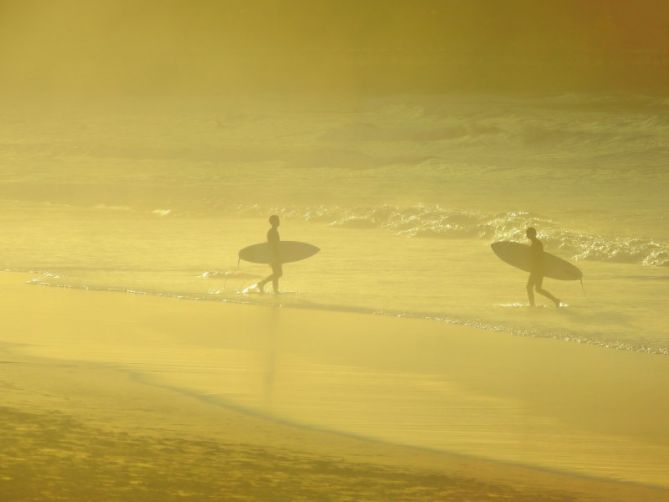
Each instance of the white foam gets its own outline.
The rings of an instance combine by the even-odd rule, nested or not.
[[[439,238],[446,239],[477,238],[492,241],[509,240],[524,241],[527,226],[536,226],[546,247],[574,260],[592,260],[616,263],[636,263],[648,266],[669,266],[669,244],[650,239],[634,237],[611,237],[567,228],[552,220],[524,211],[512,211],[496,214],[488,214],[472,211],[445,209],[436,205],[397,206],[391,205],[344,208],[337,206],[320,206],[304,208],[261,208],[257,205],[245,207],[238,206],[237,210],[241,214],[263,215],[272,212],[288,217],[319,223],[324,223],[336,228],[359,229],[383,228],[403,236],[414,238]]]

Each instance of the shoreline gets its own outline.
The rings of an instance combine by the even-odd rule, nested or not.
[[[97,364],[63,361],[59,364],[49,360],[18,355],[6,347],[0,347],[0,373],[6,390],[9,365],[38,365],[53,377],[48,394],[53,401],[36,406],[34,399],[15,399],[25,392],[10,392],[0,410],[5,425],[0,433],[0,442],[4,447],[0,455],[0,492],[6,496],[52,498],[102,497],[108,499],[130,497],[143,500],[204,499],[259,500],[300,496],[336,499],[350,497],[384,501],[390,496],[398,500],[491,500],[508,499],[522,501],[665,501],[668,491],[659,487],[589,477],[394,444],[293,424],[221,405],[201,404],[201,399],[133,380],[131,400],[144,406],[119,420],[112,406],[100,406],[100,388],[127,372]],[[87,406],[71,406],[72,397],[53,393],[53,384],[69,386],[81,373],[92,378],[98,399]],[[198,447],[208,454],[207,461],[222,469],[184,469],[196,463],[188,458]],[[226,472],[234,462],[229,456],[242,457],[248,472]],[[155,426],[155,417],[146,410],[173,413],[172,419]],[[252,488],[239,480],[243,475],[259,476],[262,481]],[[212,423],[223,418],[226,426],[235,429],[224,431]],[[159,456],[166,444],[169,448],[169,462]],[[61,437],[41,444],[51,431]],[[22,391],[45,390],[28,384]],[[175,411],[185,404],[189,413]],[[179,466],[168,464],[179,459]],[[86,465],[97,456],[91,467]],[[320,486],[326,478],[329,484]]]
[[[154,350],[156,346],[173,344],[187,356],[181,335],[195,337],[204,346],[219,343],[194,330],[188,331],[191,323],[182,316],[213,315],[201,323],[241,316],[244,323],[253,317],[247,306],[222,312],[229,305],[191,309],[192,304],[176,307],[166,298],[153,298],[138,302],[141,297],[122,300],[112,293],[83,298],[80,292],[45,288],[38,294],[21,283],[17,274],[3,274],[0,283],[3,297],[20,292],[4,321],[3,333],[13,326],[16,332],[9,336],[2,335],[2,379],[7,399],[4,408],[34,415],[40,409],[48,414],[54,410],[91,426],[117,429],[129,434],[139,431],[165,437],[165,431],[152,424],[159,419],[167,423],[166,427],[181,437],[191,435],[219,441],[231,439],[281,450],[309,451],[309,462],[318,465],[336,452],[346,465],[366,459],[370,467],[361,468],[357,475],[369,474],[386,465],[412,469],[413,477],[405,479],[407,492],[399,498],[421,498],[413,489],[424,483],[423,474],[440,478],[428,488],[433,497],[447,493],[449,484],[459,486],[459,495],[452,494],[453,501],[475,495],[484,500],[482,489],[499,495],[510,494],[518,500],[580,500],[660,500],[668,494],[665,488],[556,471],[552,469],[477,458],[469,455],[394,444],[345,432],[329,432],[327,428],[316,425],[301,426],[283,418],[232,406],[216,395],[207,394],[187,373],[169,375],[187,385],[179,390],[166,378],[157,384],[148,382],[159,374],[146,371],[142,357],[165,355]],[[128,351],[129,344],[116,353],[101,355],[116,345],[112,338],[120,325],[131,331],[130,337],[145,337],[152,352]],[[97,348],[100,352],[85,352],[99,342],[89,336],[90,322],[79,325],[83,318],[98,322],[98,334],[108,344]],[[313,316],[291,315],[286,329],[314,321]],[[392,362],[397,363],[399,333],[391,333]],[[220,430],[221,417],[240,434]],[[272,472],[272,466],[255,459],[255,468]],[[23,373],[19,367],[27,364],[42,368]],[[157,311],[169,317],[152,326]],[[342,489],[350,480],[343,475],[336,478]],[[97,386],[109,394],[103,399],[93,390]],[[66,326],[75,326],[74,333],[62,331],[61,321]],[[34,372],[51,375],[46,380],[30,375]],[[190,411],[177,411],[176,401]],[[351,336],[342,336],[340,342],[345,346]],[[24,319],[33,310],[38,313],[29,320]],[[127,345],[127,339],[120,335],[118,342]],[[115,313],[125,312],[125,323]],[[49,330],[63,336],[55,340]],[[118,406],[123,410],[123,417],[118,416]],[[123,375],[123,385],[118,383],[119,375]],[[64,384],[78,382],[79,387]],[[365,497],[375,498],[373,491]],[[41,335],[33,330],[40,327]],[[132,354],[135,360],[126,360]]]
[[[627,343],[576,337],[556,332],[545,334],[530,332],[524,328],[490,325],[478,320],[471,321],[434,312],[416,312],[387,309],[377,309],[370,307],[358,307],[333,304],[269,303],[280,297],[273,297],[271,293],[266,293],[264,297],[266,301],[256,301],[246,298],[222,297],[211,294],[204,295],[192,292],[165,292],[153,290],[132,289],[120,287],[97,287],[80,284],[53,284],[33,279],[26,283],[31,286],[103,293],[117,293],[200,302],[209,302],[227,305],[246,305],[269,308],[279,308],[332,313],[344,313],[407,319],[443,323],[447,325],[491,332],[502,332],[515,336],[537,339],[546,339],[581,345],[588,345],[605,350],[612,350],[656,356],[669,356],[669,349],[642,345],[636,346]],[[13,274],[26,274],[28,272],[4,271]],[[552,306],[542,306],[534,307],[538,309],[545,308],[552,309]],[[520,305],[519,307],[529,309],[529,305]],[[240,297],[243,293],[237,292]]]
[[[500,461],[488,457],[448,451],[417,445],[396,443],[348,432],[328,429],[320,426],[269,415],[257,410],[237,405],[233,402],[223,401],[204,395],[200,395],[189,390],[149,381],[138,374],[133,376],[140,384],[158,388],[194,399],[213,406],[256,419],[269,422],[281,426],[296,428],[318,434],[325,434],[348,440],[384,447],[403,449],[429,455],[443,456],[473,464],[478,463],[507,468],[540,472],[550,476],[574,478],[583,482],[592,482],[611,483],[653,490],[666,491],[669,496],[666,486],[626,480],[616,480],[580,473],[561,470],[538,465],[525,464],[520,462]]]

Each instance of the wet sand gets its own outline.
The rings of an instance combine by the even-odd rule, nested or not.
[[[543,340],[527,339],[434,323],[329,312],[290,310],[27,286],[23,274],[0,275],[3,317],[0,321],[0,385],[3,395],[0,436],[0,491],[7,499],[167,499],[451,500],[667,500],[668,490],[528,466],[545,455],[546,447],[507,463],[479,458],[509,458],[505,451],[522,451],[515,433],[531,436],[542,420],[553,423],[525,444],[535,448],[539,439],[555,441],[555,451],[563,451],[556,442],[575,443],[591,432],[595,451],[605,435],[632,447],[616,466],[597,466],[603,477],[649,471],[649,464],[666,473],[666,416],[669,410],[659,386],[669,374],[663,358]],[[455,404],[437,409],[444,420],[435,430],[433,397]],[[472,451],[479,457],[430,450],[429,437],[440,438],[431,450]],[[389,444],[391,437],[422,443],[420,448]],[[406,396],[413,391],[419,415],[408,413]],[[503,414],[511,402],[519,403],[513,415]],[[379,440],[362,439],[367,426]],[[349,434],[329,433],[325,429],[346,429]],[[363,423],[358,430],[347,417]],[[325,398],[312,395],[329,389]],[[515,417],[520,423],[502,425]],[[450,443],[442,438],[461,438]]]

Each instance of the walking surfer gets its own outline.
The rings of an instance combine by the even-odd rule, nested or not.
[[[279,279],[282,275],[282,266],[279,254],[279,248],[280,236],[278,230],[280,223],[279,217],[276,215],[272,215],[269,219],[271,227],[267,233],[267,241],[271,250],[273,259],[270,263],[270,267],[272,268],[272,274],[256,284],[256,286],[260,292],[264,292],[265,285],[270,281],[272,282],[274,293],[279,293],[278,285]]]
[[[548,298],[554,302],[556,307],[560,307],[560,300],[546,290],[542,288],[542,284],[544,276],[543,261],[544,256],[543,245],[540,240],[536,237],[537,233],[535,228],[529,227],[526,231],[526,235],[531,242],[530,251],[530,274],[527,285],[527,292],[530,306],[535,307],[534,291]]]

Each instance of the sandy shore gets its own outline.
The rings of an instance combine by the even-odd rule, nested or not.
[[[0,491],[4,499],[125,500],[150,499],[287,500],[668,500],[669,490],[649,486],[667,467],[667,398],[661,387],[669,375],[669,367],[664,358],[610,351],[547,340],[531,340],[434,323],[338,313],[289,310],[27,286],[23,274],[1,274],[0,281],[3,315],[0,324],[0,387],[2,391],[0,442]],[[609,451],[601,445],[609,441],[629,449],[606,465],[592,466],[591,475],[557,472],[542,464],[547,451],[575,452],[583,437],[592,437],[593,454],[563,465],[585,465]],[[507,462],[390,444],[388,438],[429,446],[432,435],[453,449]],[[432,402],[437,394],[452,405],[436,409],[441,425],[435,430]],[[293,416],[315,427],[300,427],[289,422]],[[542,441],[556,441],[543,450],[537,446]],[[346,430],[350,435],[327,432],[322,429]],[[326,389],[328,398],[309,397]],[[593,477],[632,479],[635,483]],[[529,437],[518,445],[517,433]],[[379,441],[363,439],[355,435],[378,437]],[[516,464],[543,465],[536,469]],[[528,457],[517,458],[525,448]]]

